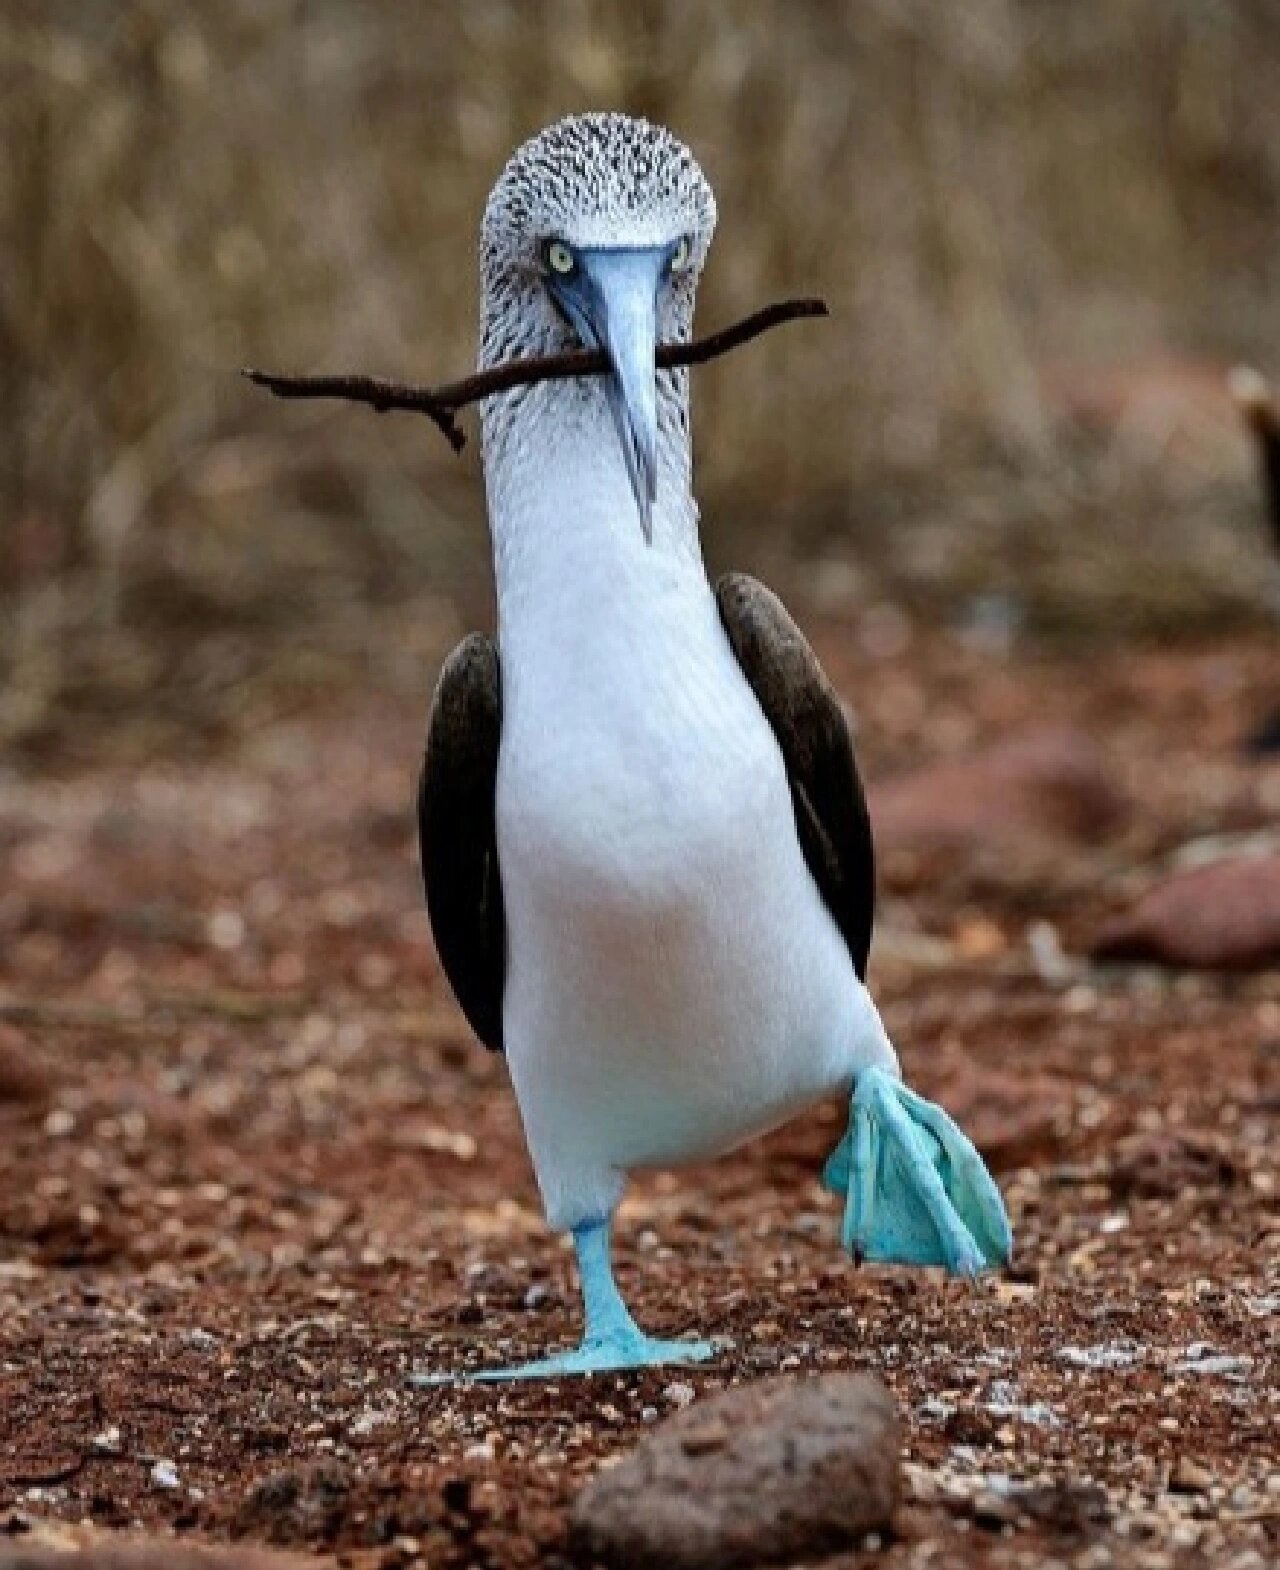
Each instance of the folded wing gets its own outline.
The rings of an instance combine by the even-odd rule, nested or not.
[[[875,874],[871,825],[847,724],[836,693],[815,654],[779,599],[759,581],[741,573],[721,577],[715,589],[721,618],[734,653],[779,743],[790,783],[799,841],[810,871],[845,940],[859,979],[865,979],[874,918]]]
[[[495,795],[501,728],[501,692],[499,654],[493,640],[474,633],[459,644],[445,663],[433,699],[418,797],[420,860],[429,917],[438,954],[453,991],[475,1033],[489,1050],[503,1050],[502,1008],[506,961],[504,907],[496,840]]]

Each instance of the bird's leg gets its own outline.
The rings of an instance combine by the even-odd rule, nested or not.
[[[611,1267],[609,1219],[584,1224],[573,1231],[586,1321],[582,1342],[574,1349],[520,1365],[459,1375],[458,1382],[489,1382],[560,1377],[632,1369],[677,1362],[702,1361],[712,1356],[717,1349],[711,1341],[662,1340],[650,1337],[636,1325],[616,1285]],[[415,1376],[414,1383],[433,1384],[453,1382],[452,1376]]]
[[[848,1131],[828,1161],[823,1176],[826,1187],[846,1198],[841,1242],[854,1257],[871,1261],[943,1266],[952,1273],[971,1276],[988,1267],[1006,1264],[1012,1253],[1012,1235],[1001,1195],[976,1149],[945,1112],[879,1068],[868,1068],[857,1078]]]

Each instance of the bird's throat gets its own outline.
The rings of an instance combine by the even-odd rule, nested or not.
[[[561,385],[534,388],[512,408],[486,411],[484,467],[500,614],[503,620],[526,600],[552,596],[557,603],[579,594],[609,601],[627,593],[635,580],[690,573],[704,579],[697,529],[697,510],[690,487],[691,465],[685,423],[668,418],[660,425],[657,495],[653,511],[652,541],[646,543],[625,459],[602,388]]]

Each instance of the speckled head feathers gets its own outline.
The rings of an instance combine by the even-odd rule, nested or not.
[[[577,247],[646,247],[689,237],[693,264],[671,290],[662,323],[664,337],[687,337],[691,328],[693,293],[715,227],[716,209],[711,188],[689,149],[668,131],[645,120],[611,112],[576,115],[558,121],[521,146],[510,158],[489,198],[483,220],[481,250],[483,294],[481,362],[488,364],[514,353],[547,353],[576,345],[549,303],[541,284],[541,246],[550,239],[562,239]]]
[[[658,245],[687,233],[701,245],[700,261],[716,223],[712,190],[689,149],[664,128],[618,113],[591,113],[561,119],[521,146],[511,157],[489,198],[483,225],[485,263],[509,264],[539,240],[555,237],[579,246]]]

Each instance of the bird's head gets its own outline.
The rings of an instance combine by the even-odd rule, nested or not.
[[[582,347],[603,349],[612,364],[604,389],[647,539],[657,487],[663,394],[671,399],[671,417],[683,430],[685,372],[656,372],[654,351],[660,341],[686,341],[691,335],[696,286],[714,231],[716,212],[712,190],[690,151],[665,129],[615,112],[566,117],[515,151],[489,197],[483,221],[481,253],[483,282],[481,364],[488,365],[519,356],[553,354]]]

